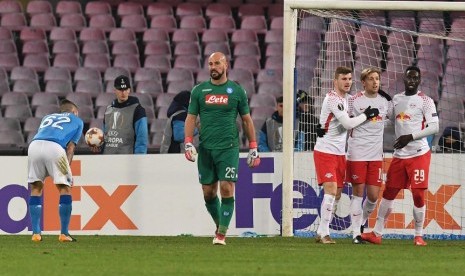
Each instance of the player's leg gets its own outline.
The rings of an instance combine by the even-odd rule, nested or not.
[[[48,174],[43,160],[42,147],[41,145],[42,141],[32,141],[28,149],[28,183],[30,183],[30,188],[31,190],[29,202],[29,210],[30,216],[33,235],[32,236],[32,241],[37,242],[42,241],[41,232],[41,222],[43,205],[42,201],[43,181]]]
[[[216,169],[216,173],[220,182],[220,186],[221,202],[219,218],[219,225],[218,232],[214,241],[214,244],[218,244],[225,245],[225,237],[234,212],[235,204],[234,206],[235,201],[234,196],[235,183],[237,179],[239,163],[239,149],[234,148],[230,149],[213,151],[212,157],[213,156]]]
[[[350,205],[350,214],[352,230],[354,244],[360,244],[364,243],[360,236],[361,232],[360,228],[362,224],[362,205],[364,192],[365,188],[365,184],[368,166],[368,161],[352,161],[348,160],[347,163],[346,180],[352,184],[352,195]]]
[[[425,218],[426,210],[425,199],[426,195],[426,191],[428,187],[429,177],[429,168],[431,156],[430,152],[426,153],[426,154],[413,158],[408,168],[409,172],[410,180],[410,185],[412,193],[414,204],[413,211],[413,215],[415,222],[415,232],[414,245],[424,246],[428,244],[423,240],[423,229]]]
[[[59,204],[58,208],[60,220],[61,230],[59,238],[59,242],[72,242],[77,241],[69,233],[69,226],[71,217],[72,209],[72,193],[71,195],[72,189],[70,185],[64,184],[55,184],[59,192],[60,197],[59,198]]]
[[[213,169],[214,167],[213,160],[211,156],[210,150],[205,149],[201,146],[199,146],[198,157],[198,166],[199,180],[202,185],[202,189],[206,208],[208,212],[212,218],[214,222],[216,227],[215,234],[217,233],[219,225],[220,203],[217,193],[218,187],[218,179]]]
[[[365,225],[369,217],[373,212],[376,207],[377,202],[379,195],[382,183],[382,161],[370,161],[368,164],[367,180],[366,181],[367,185],[366,185],[366,198],[364,202],[362,207],[363,211],[362,226]]]

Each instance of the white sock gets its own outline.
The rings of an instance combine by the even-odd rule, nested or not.
[[[384,226],[387,219],[392,210],[393,200],[388,200],[384,198],[382,198],[380,204],[377,217],[375,226],[373,230],[373,232],[379,236],[383,234]]]
[[[368,198],[364,201],[363,206],[363,215],[362,224],[365,224],[372,213],[376,207],[376,205],[377,201],[373,202],[371,202]]]
[[[332,217],[332,213],[335,199],[335,196],[325,194],[323,198],[323,201],[321,205],[321,216],[320,223],[317,230],[317,234],[321,236],[322,237],[329,235],[329,225],[331,221]]]
[[[332,221],[337,211],[337,207],[338,207],[339,200],[336,200],[335,198],[333,206],[333,210],[331,214],[330,222]]]
[[[358,196],[352,196],[351,200],[350,209],[350,215],[352,224],[353,238],[354,238],[362,233],[360,233],[360,228],[362,221],[362,204],[363,198]]]
[[[414,206],[413,209],[413,215],[415,222],[415,236],[422,236],[423,234],[423,228],[425,217],[425,215],[426,205],[423,206],[418,208],[419,207]]]

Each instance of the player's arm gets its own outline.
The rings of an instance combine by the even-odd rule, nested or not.
[[[67,145],[66,152],[69,164],[71,165],[72,160],[74,156],[74,152],[76,144],[72,141],[70,141]]]
[[[247,114],[241,115],[244,129],[248,140],[249,142],[249,153],[247,158],[247,162],[248,166],[252,168],[258,166],[260,163],[260,159],[257,148],[258,146],[256,140],[255,129],[252,118],[251,117],[249,113],[245,113]]]
[[[372,118],[377,116],[379,113],[379,109],[375,108],[368,107],[365,111],[365,112],[355,117],[351,118],[349,116],[347,113],[338,113],[340,114],[335,116],[345,129],[351,129],[356,127],[366,121]]]

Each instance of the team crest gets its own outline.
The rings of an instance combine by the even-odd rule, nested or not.
[[[227,93],[229,94],[233,93],[233,89],[230,87],[229,86],[226,90]]]

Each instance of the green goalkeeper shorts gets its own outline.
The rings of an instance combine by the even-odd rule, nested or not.
[[[200,144],[198,155],[198,164],[199,182],[202,184],[213,184],[220,180],[236,182],[238,177],[239,159],[239,148],[235,147],[226,149],[216,149],[212,150],[203,148]]]

